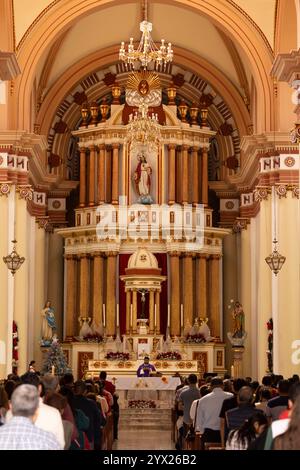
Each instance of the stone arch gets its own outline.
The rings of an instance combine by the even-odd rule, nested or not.
[[[66,155],[69,144],[70,131],[76,128],[80,119],[80,107],[75,100],[75,92],[84,95],[90,102],[101,99],[108,94],[108,89],[103,80],[98,78],[98,73],[112,65],[111,61],[116,55],[110,50],[104,50],[93,53],[71,67],[53,84],[41,106],[36,125],[40,128],[40,133],[46,135],[48,140],[48,152],[62,157]],[[217,69],[202,58],[181,49],[177,49],[177,60],[174,65],[190,76],[187,80],[183,78],[183,83],[178,92],[180,96],[190,102],[209,90],[213,93],[214,97],[209,113],[211,126],[215,131],[225,125],[224,130],[217,137],[221,152],[220,156],[223,163],[229,157],[234,155],[239,161],[240,149],[240,140],[242,136],[249,133],[250,117],[244,102],[238,91],[226,77]],[[117,81],[124,87],[127,80],[128,72],[123,64],[117,63],[116,68]],[[169,64],[165,72],[159,72],[162,85],[165,89],[171,81],[173,64]],[[222,173],[231,174],[231,170],[226,170],[226,166],[222,166]],[[55,174],[59,169],[53,169]],[[114,51],[117,55],[117,47]],[[64,133],[67,129],[69,134]]]
[[[104,0],[100,3],[94,0],[68,0],[68,2],[54,2],[36,20],[25,35],[18,48],[18,60],[23,72],[21,77],[17,80],[17,87],[15,97],[16,106],[11,115],[11,126],[29,130],[30,100],[30,92],[34,79],[36,66],[43,53],[54,42],[56,38],[79,19],[97,10],[110,6],[126,3],[126,0]],[[272,52],[264,36],[255,23],[233,2],[220,3],[215,0],[194,0],[192,6],[189,0],[172,0],[180,6],[191,9],[195,12],[205,16],[219,28],[225,32],[242,47],[249,61],[256,85],[258,95],[257,100],[259,109],[257,122],[255,128],[256,132],[269,131],[272,127],[272,90],[269,72],[272,62]]]

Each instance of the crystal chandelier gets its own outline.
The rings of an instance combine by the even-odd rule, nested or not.
[[[132,37],[130,41],[127,52],[125,49],[125,43],[121,41],[121,46],[119,52],[119,60],[125,62],[127,68],[128,64],[132,69],[136,62],[141,64],[145,70],[150,62],[155,62],[157,66],[161,65],[165,65],[173,60],[173,51],[170,41],[166,47],[164,38],[161,42],[160,48],[157,48],[151,36],[152,24],[146,20],[145,20],[140,23],[140,31],[142,32],[142,36],[138,48],[135,50]]]
[[[18,242],[14,240],[11,242],[14,244],[12,252],[8,255],[4,257],[3,258],[4,263],[5,263],[11,272],[13,276],[15,273],[21,266],[25,260],[25,258],[24,257],[20,257],[16,250],[15,244]]]
[[[277,242],[276,238],[273,240],[274,248],[272,252],[269,256],[265,258],[265,260],[270,268],[274,273],[276,276],[278,273],[281,269],[286,259],[286,257],[285,257],[279,253],[277,249],[277,245],[278,241]]]
[[[152,113],[150,116],[148,113],[148,109],[147,105],[143,103],[139,106],[139,110],[133,114],[129,115],[129,121],[127,133],[126,140],[131,146],[132,149],[136,147],[145,146],[150,152],[156,150],[159,144],[161,137],[157,114]]]

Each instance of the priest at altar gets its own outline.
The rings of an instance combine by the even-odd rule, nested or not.
[[[144,363],[139,366],[137,370],[137,376],[140,377],[148,377],[150,376],[152,372],[156,372],[156,371],[155,367],[151,364],[149,362],[149,358],[150,357],[146,356],[144,358]]]

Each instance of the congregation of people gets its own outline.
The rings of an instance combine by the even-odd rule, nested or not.
[[[74,377],[70,372],[60,378],[49,373],[41,377],[30,364],[28,372],[21,376],[10,374],[0,387],[0,450],[111,450],[113,441],[118,438],[118,429],[119,413],[118,396],[115,390],[115,385],[106,379],[106,372],[101,372],[98,380],[79,380],[74,382]]]
[[[195,374],[191,374],[186,378],[181,378],[181,383],[176,390],[174,414],[174,423],[176,431],[176,449],[181,450],[187,449],[196,450],[300,450],[300,385],[299,376],[295,375],[285,380],[281,375],[268,375],[264,376],[261,383],[254,381],[249,377],[232,379],[226,374],[223,379],[210,373],[203,379],[199,379]]]

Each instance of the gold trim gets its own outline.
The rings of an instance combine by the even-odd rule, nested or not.
[[[40,19],[54,6],[59,2],[62,0],[53,0],[35,19],[30,25],[25,32],[21,38],[19,42],[16,47],[16,52],[20,52],[19,51],[27,37],[31,31]]]
[[[254,20],[237,4],[236,4],[234,0],[227,0],[228,2],[247,18],[250,22],[255,28],[261,36],[264,42],[267,46],[272,55],[273,57],[274,55],[274,51],[269,41],[264,33]]]

